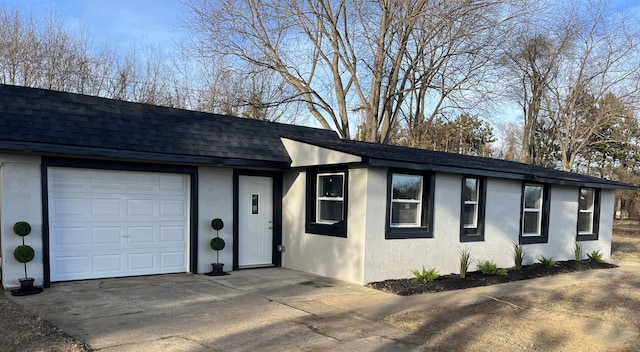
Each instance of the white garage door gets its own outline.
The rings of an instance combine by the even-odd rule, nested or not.
[[[50,280],[57,281],[182,272],[188,271],[188,179],[186,175],[177,174],[50,167],[48,171],[48,195],[50,259]]]

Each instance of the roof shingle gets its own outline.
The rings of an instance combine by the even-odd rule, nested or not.
[[[266,167],[284,169],[290,167],[291,161],[280,138],[283,137],[363,157],[364,163],[373,166],[402,167],[426,170],[456,172],[548,182],[597,185],[613,188],[634,188],[632,185],[510,161],[363,142],[342,140],[332,131],[306,127],[135,103],[63,92],[6,85],[0,85],[0,150],[22,151],[53,155],[81,156],[161,162]]]

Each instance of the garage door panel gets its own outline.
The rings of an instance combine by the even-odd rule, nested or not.
[[[61,168],[53,167],[49,171],[49,207],[50,265],[51,281],[55,281],[181,272],[188,272],[188,180],[187,175],[138,172]]]
[[[59,227],[50,233],[50,237],[54,240],[49,242],[51,246],[60,246],[77,245],[81,245],[86,242],[86,227]]]
[[[138,216],[151,217],[155,215],[154,209],[156,208],[155,204],[156,202],[155,200],[147,199],[126,199],[126,206],[127,212],[126,214],[128,217],[133,216]]]
[[[120,190],[123,188],[122,183],[122,173],[108,173],[97,171],[92,172],[87,172],[90,180],[89,184],[91,189],[96,190],[108,190],[112,191],[116,190]]]
[[[158,183],[158,175],[154,174],[144,174],[138,173],[134,174],[130,173],[126,175],[126,188],[128,191],[147,190],[154,190]]]
[[[180,216],[184,216],[186,211],[186,205],[184,201],[180,200],[160,200],[160,215],[163,216],[175,215]]]
[[[163,226],[160,230],[160,242],[164,243],[181,242],[186,242],[185,234],[187,230],[183,227],[171,226]]]
[[[97,216],[104,215],[108,216],[115,215],[120,215],[121,204],[120,199],[108,198],[95,198],[91,200],[91,216]]]
[[[122,271],[122,266],[123,256],[119,254],[108,254],[106,255],[94,255],[92,258],[92,266],[93,272],[98,273],[107,273],[111,272],[116,273]]]
[[[136,244],[152,244],[157,242],[155,239],[155,231],[154,227],[128,227],[127,232],[127,239],[129,243]]]
[[[94,246],[105,246],[112,245],[119,246],[123,240],[121,235],[122,231],[120,227],[113,227],[107,226],[105,227],[93,227],[91,230],[92,235],[91,237],[91,241]]]
[[[88,207],[87,202],[82,198],[54,198],[51,205],[52,214],[55,216],[71,215],[82,216]]]
[[[89,263],[89,257],[86,255],[70,255],[66,256],[53,258],[51,276],[72,276],[76,276],[85,273]]]
[[[183,176],[177,175],[161,174],[158,181],[159,190],[176,194],[183,194],[186,190],[186,183],[180,182],[179,178]]]
[[[181,263],[183,263],[185,259],[184,252],[165,252],[160,254],[160,266],[168,270],[177,270],[181,267]]]
[[[128,267],[129,271],[142,270],[150,270],[156,267],[155,262],[155,253],[132,253],[128,255]]]

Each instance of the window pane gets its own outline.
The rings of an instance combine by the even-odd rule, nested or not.
[[[477,205],[473,204],[465,204],[464,207],[464,212],[463,216],[464,226],[474,228],[472,227],[477,227]]]
[[[525,206],[523,207],[530,209],[540,209],[542,202],[542,186],[536,186],[526,185],[525,188],[524,200]]]
[[[319,200],[318,205],[319,209],[318,214],[318,222],[329,222],[334,223],[343,220],[343,202],[339,201]]]
[[[593,223],[592,217],[592,213],[588,212],[580,212],[578,215],[578,232],[581,233],[589,233],[589,234],[593,233],[592,227]]]
[[[392,205],[391,223],[395,225],[420,225],[419,221],[418,204],[412,203],[393,202]]]
[[[420,200],[422,191],[422,176],[403,175],[395,174],[392,177],[392,199],[403,199]]]
[[[465,178],[464,199],[466,201],[477,201],[478,199],[478,179],[472,178]]]
[[[252,214],[258,214],[259,208],[258,210],[259,199],[259,195],[257,194],[252,194]]]
[[[318,197],[343,197],[343,175],[319,175],[318,178],[318,184],[319,190]]]
[[[581,189],[580,191],[579,202],[579,210],[592,210],[594,201],[594,190],[592,189]]]
[[[540,213],[536,212],[525,212],[524,214],[523,233],[526,234],[539,234],[538,223],[539,225],[539,217]]]

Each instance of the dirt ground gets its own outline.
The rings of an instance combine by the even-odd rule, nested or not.
[[[386,322],[411,332],[425,341],[423,349],[429,351],[557,351],[640,351],[640,273],[605,282],[593,282],[593,286],[577,285],[557,290],[545,291],[535,296],[500,298],[500,301],[490,301],[458,309],[435,309],[409,312],[387,317]],[[640,222],[616,222],[613,239],[612,259],[640,262]]]
[[[536,296],[502,298],[458,309],[433,309],[421,311],[414,311],[387,317],[386,322],[410,332],[424,341],[422,349],[428,351],[536,351],[640,351],[640,274],[619,277],[612,281],[566,287],[561,290],[545,291]],[[75,340],[39,317],[27,313],[0,294],[0,351],[89,351],[89,347]],[[640,222],[616,222],[613,239],[612,259],[640,262]]]

